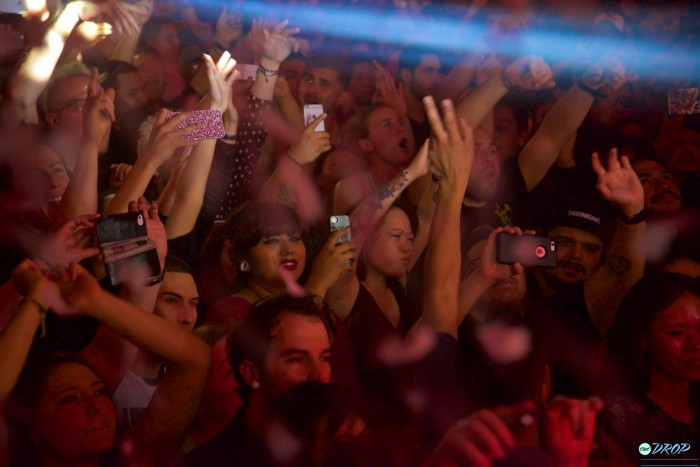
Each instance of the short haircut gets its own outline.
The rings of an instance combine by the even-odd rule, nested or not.
[[[138,73],[138,69],[132,64],[127,62],[115,60],[110,60],[104,65],[102,74],[100,77],[100,83],[105,89],[112,88],[118,91],[118,77],[123,74],[132,73]]]
[[[64,80],[78,76],[91,78],[91,70],[81,62],[73,61],[60,66],[55,69],[45,90],[40,96],[37,101],[40,110],[45,114],[55,111],[58,104],[57,88]]]
[[[164,271],[167,273],[173,272],[174,273],[184,273],[189,275],[194,276],[193,270],[188,263],[179,257],[173,254],[168,254],[165,260]]]
[[[288,294],[273,295],[256,303],[250,310],[242,322],[233,326],[228,337],[228,358],[239,386],[239,390],[242,400],[247,401],[251,390],[240,373],[240,366],[243,361],[249,361],[258,368],[262,368],[266,356],[274,336],[273,332],[280,322],[282,314],[287,313],[319,318],[325,326],[330,340],[333,336],[332,327],[327,309],[321,297],[315,296],[296,297]]]
[[[403,69],[408,69],[411,73],[424,61],[425,57],[429,55],[439,57],[437,52],[434,50],[418,46],[408,46],[403,49],[400,52],[398,63],[399,72]]]
[[[338,56],[332,55],[317,55],[310,58],[306,61],[306,66],[305,73],[308,73],[311,69],[323,68],[335,70],[338,74],[339,81],[340,81],[343,88],[347,88],[351,74],[351,70],[348,65],[347,61]]]
[[[530,112],[525,102],[517,96],[510,93],[507,94],[496,103],[497,106],[503,106],[512,110],[514,119],[515,119],[519,132],[528,131],[529,127]]]

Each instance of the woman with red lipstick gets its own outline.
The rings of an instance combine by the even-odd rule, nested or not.
[[[241,321],[247,313],[251,305],[259,300],[275,294],[301,292],[297,283],[307,268],[306,248],[302,238],[303,231],[300,219],[292,208],[278,203],[249,202],[242,205],[227,218],[224,235],[227,239],[224,246],[236,272],[236,281],[240,287],[237,292],[214,303],[206,312],[204,323],[232,324]],[[351,242],[335,245],[344,232],[339,230],[332,235],[318,254],[304,288],[306,292],[324,297],[326,292],[355,259],[355,248]]]
[[[618,316],[610,332],[608,344],[617,365],[610,374],[623,375],[627,391],[619,391],[617,396],[609,398],[603,413],[603,426],[612,436],[623,451],[635,464],[642,458],[640,447],[641,443],[670,443],[689,448],[676,458],[698,458],[700,442],[700,434],[698,430],[700,393],[700,282],[682,274],[663,273],[657,276],[645,276],[630,290],[620,308]]]

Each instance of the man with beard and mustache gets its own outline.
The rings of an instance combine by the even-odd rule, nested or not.
[[[401,51],[398,64],[400,81],[403,85],[403,94],[410,123],[417,147],[420,147],[430,134],[430,126],[426,116],[422,99],[427,96],[435,95],[442,82],[441,65],[439,58],[435,53],[425,49],[406,48]]]
[[[640,180],[644,189],[645,205],[646,210],[651,214],[670,214],[680,211],[682,201],[681,192],[672,175],[666,168],[657,162],[652,160],[640,160],[633,163],[633,168]]]
[[[644,191],[627,157],[617,158],[617,152],[614,148],[609,154],[607,169],[602,166],[596,153],[593,157],[593,167],[598,175],[597,189],[604,199],[583,198],[567,199],[560,201],[550,216],[544,233],[557,242],[557,265],[552,269],[536,268],[533,272],[533,280],[528,288],[529,296],[541,299],[526,310],[547,347],[552,378],[552,388],[555,393],[571,396],[581,396],[599,393],[604,382],[594,380],[590,373],[591,358],[615,318],[618,307],[627,291],[643,275],[646,258],[646,212],[644,208]],[[613,204],[603,204],[603,199]]]

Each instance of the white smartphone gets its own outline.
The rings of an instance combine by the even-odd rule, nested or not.
[[[305,126],[307,126],[313,122],[316,118],[324,112],[323,106],[320,104],[308,104],[304,106],[304,118]],[[325,131],[325,126],[322,120],[319,125],[316,127],[315,131]]]
[[[0,0],[0,12],[7,13],[24,14],[30,11],[30,6],[28,0]]]

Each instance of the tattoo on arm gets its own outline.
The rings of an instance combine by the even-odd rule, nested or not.
[[[390,180],[386,185],[382,186],[377,195],[377,200],[379,204],[386,199],[395,197],[397,191],[401,190],[408,182],[407,173],[408,172],[404,170],[401,174]]]
[[[617,275],[622,275],[627,273],[631,270],[632,264],[630,260],[624,256],[615,254],[611,254],[608,259],[607,265],[610,270]]]
[[[359,230],[363,230],[367,228],[371,225],[373,216],[382,208],[382,203],[389,198],[394,198],[399,191],[408,183],[407,172],[405,169],[402,173],[392,179],[386,184],[382,186],[374,199],[359,205],[353,214],[353,227]]]

